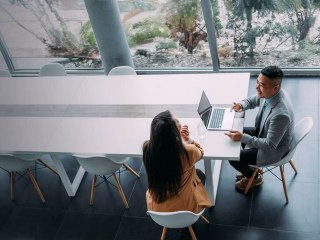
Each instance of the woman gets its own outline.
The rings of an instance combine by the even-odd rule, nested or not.
[[[148,178],[148,190],[146,193],[147,206],[149,210],[164,212],[187,210],[197,213],[204,209],[213,206],[201,181],[197,175],[194,164],[202,158],[203,154],[203,150],[199,144],[189,138],[188,126],[183,126],[180,134],[181,127],[177,119],[173,118],[168,110],[157,115],[152,121],[151,126],[150,140],[145,142],[143,146],[143,159]],[[181,137],[183,137],[187,143],[183,143]]]

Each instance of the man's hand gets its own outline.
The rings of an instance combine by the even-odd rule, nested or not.
[[[239,103],[234,102],[230,110],[230,111],[235,110],[237,112],[242,112],[243,110],[243,108],[241,104]]]
[[[242,133],[238,131],[236,131],[230,130],[229,133],[225,133],[225,135],[227,135],[231,140],[236,142],[241,141],[242,135]]]

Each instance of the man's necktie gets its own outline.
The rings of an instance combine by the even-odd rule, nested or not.
[[[264,112],[267,105],[267,102],[265,101],[260,114],[257,122],[257,128],[260,128],[261,122],[261,121],[263,117]]]

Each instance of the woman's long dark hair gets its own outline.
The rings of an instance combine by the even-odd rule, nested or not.
[[[182,164],[182,158],[189,159],[187,152],[182,142],[180,132],[174,119],[169,111],[165,111],[158,114],[153,120],[151,124],[150,140],[144,143],[143,150],[143,160],[146,170],[148,178],[148,188],[154,200],[158,203],[164,202],[169,197],[178,193],[181,182],[181,178],[183,173]]]

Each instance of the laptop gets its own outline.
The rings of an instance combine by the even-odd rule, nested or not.
[[[199,105],[197,110],[203,122],[207,129],[208,130],[220,130],[222,131],[231,130],[232,128],[235,115],[235,111],[230,112],[230,107],[218,107],[212,106],[207,96],[203,90],[201,97]]]

